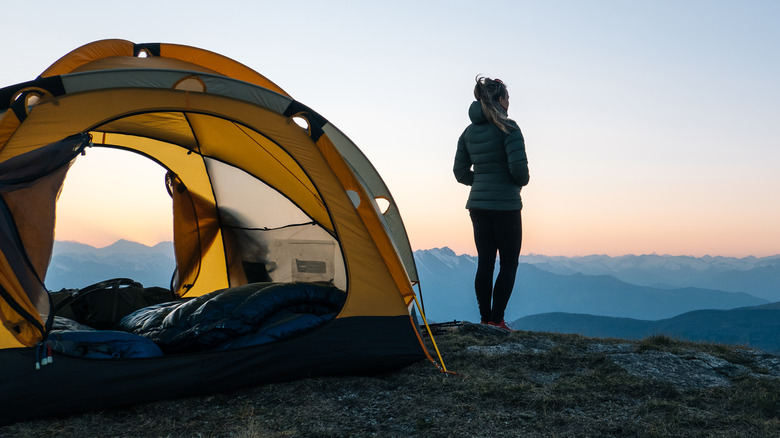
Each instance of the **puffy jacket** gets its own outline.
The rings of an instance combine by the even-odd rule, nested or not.
[[[472,123],[466,128],[459,138],[454,163],[453,171],[458,182],[472,187],[466,205],[467,209],[510,210],[518,210],[523,208],[519,190],[529,182],[529,171],[523,136],[519,127],[512,121],[513,128],[508,135],[488,121],[479,102],[475,100],[469,108],[469,116]]]

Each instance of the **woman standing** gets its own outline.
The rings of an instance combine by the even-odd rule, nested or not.
[[[478,258],[478,265],[475,280],[475,290],[482,323],[510,330],[503,318],[514,285],[522,239],[521,211],[522,207],[520,191],[529,181],[529,171],[523,136],[517,124],[508,118],[509,96],[506,85],[500,80],[477,76],[474,91],[475,100],[469,108],[470,125],[465,129],[458,141],[453,170],[457,181],[471,187],[466,207],[470,212]],[[494,285],[493,276],[497,252],[499,256],[499,272]]]

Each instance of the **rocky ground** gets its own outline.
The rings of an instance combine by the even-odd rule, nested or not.
[[[267,385],[209,396],[157,402],[129,408],[26,423],[0,428],[0,436],[238,437],[410,437],[496,437],[633,436],[780,437],[780,358],[754,350],[717,345],[682,342],[661,336],[635,341],[528,332],[508,332],[476,324],[465,323],[441,328],[435,338],[451,374],[443,374],[427,360],[392,373],[379,375],[324,377]]]

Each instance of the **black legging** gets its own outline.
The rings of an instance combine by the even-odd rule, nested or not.
[[[478,264],[475,280],[475,290],[482,322],[490,322],[499,323],[504,320],[504,313],[513,290],[522,240],[522,230],[521,211],[484,210],[472,209],[470,215],[473,224],[475,243],[478,255]],[[494,285],[493,278],[496,256],[497,252],[500,258],[499,272]]]

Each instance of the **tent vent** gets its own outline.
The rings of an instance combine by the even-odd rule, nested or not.
[[[149,51],[148,53],[147,49],[143,49],[139,50],[136,56],[136,57],[141,58],[146,58],[150,56]]]
[[[355,208],[358,208],[361,202],[359,194],[353,190],[348,190],[346,191],[352,203]]]
[[[303,117],[299,116],[293,116],[292,119],[297,125],[304,129],[308,131],[309,129],[309,124],[307,120]]]
[[[16,93],[12,98],[10,108],[12,108],[19,120],[23,121],[27,116],[35,105],[40,101],[43,95],[38,89],[30,89],[28,88]]]
[[[26,105],[28,113],[34,105],[38,103],[41,97],[39,94],[33,93],[31,93],[27,95],[26,100]]]
[[[378,210],[382,215],[386,214],[390,207],[390,202],[387,198],[381,197],[376,197],[375,200]]]
[[[179,90],[185,91],[202,92],[206,92],[206,84],[202,79],[197,76],[188,76],[181,79],[174,84],[173,88]]]

